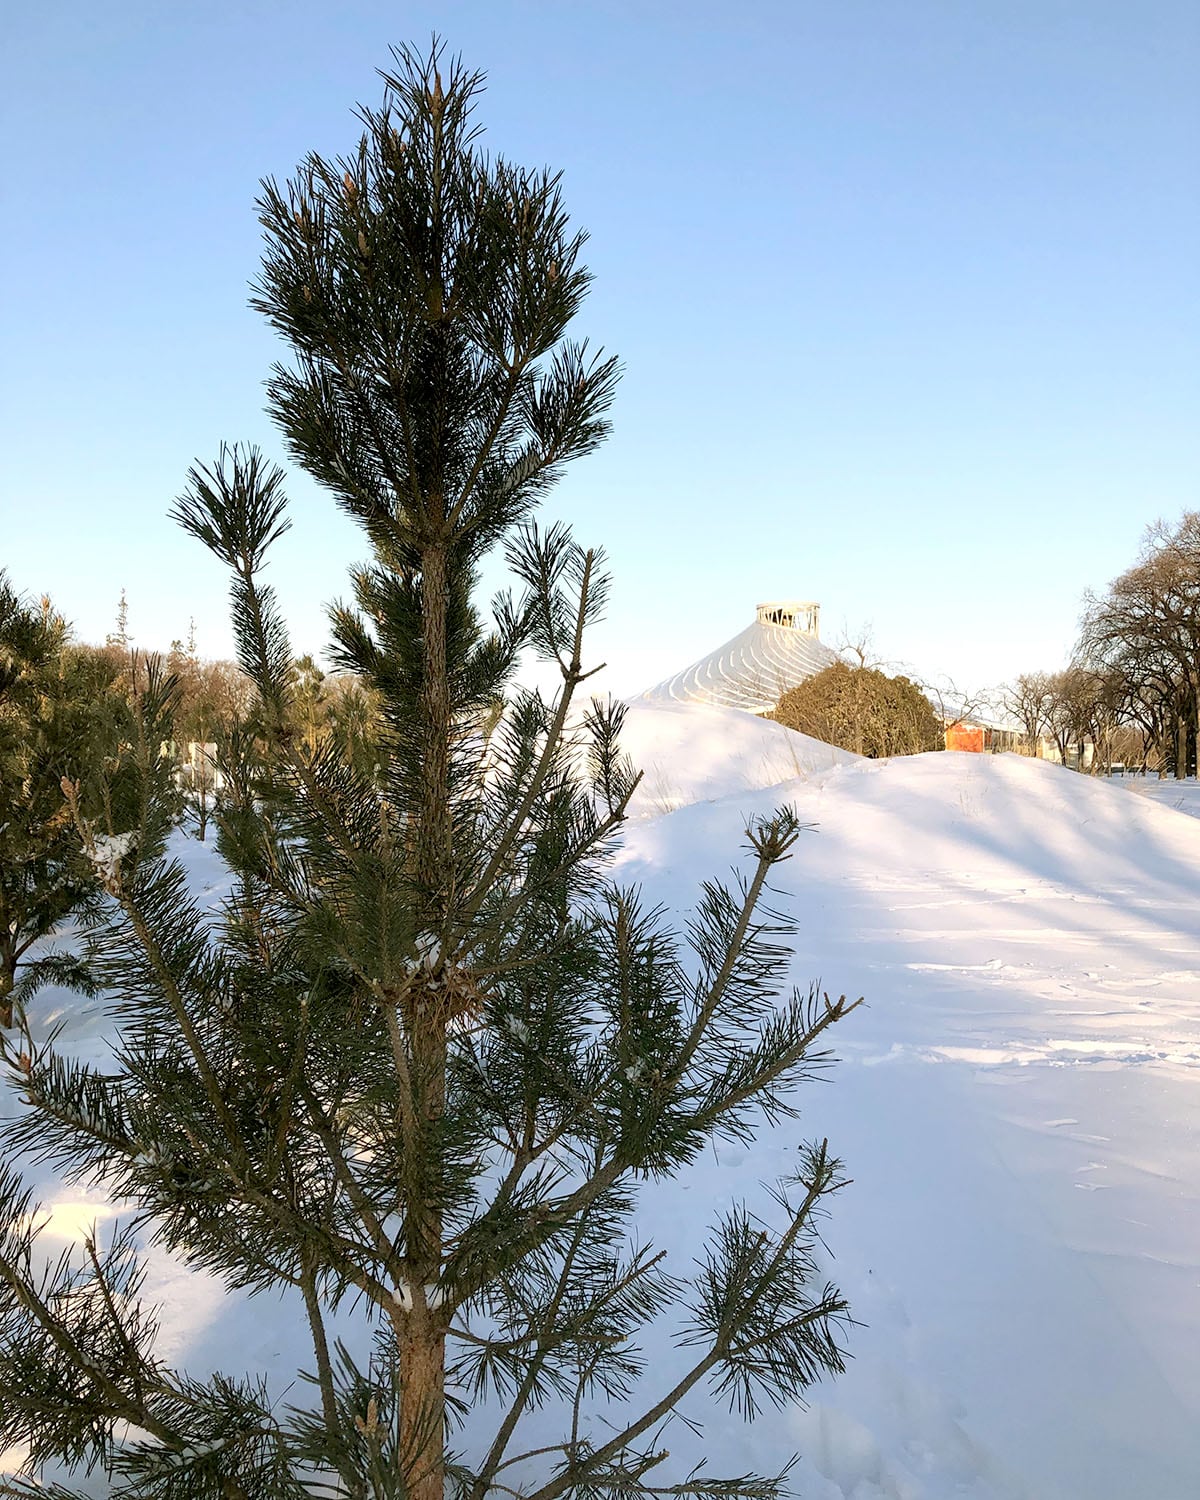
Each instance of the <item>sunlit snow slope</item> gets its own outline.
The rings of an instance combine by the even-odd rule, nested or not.
[[[746,1180],[782,1171],[798,1135],[828,1135],[855,1181],[835,1206],[827,1237],[858,1316],[850,1374],[816,1394],[809,1410],[765,1418],[745,1441],[733,1426],[709,1433],[716,1452],[765,1465],[793,1446],[803,1453],[800,1490],[814,1500],[1021,1495],[1034,1500],[1187,1500],[1200,1494],[1200,823],[1122,787],[1019,758],[940,754],[856,765],[634,827],[619,874],[676,908],[689,900],[695,878],[736,841],[747,814],[789,800],[816,829],[805,836],[782,882],[800,926],[794,975],[868,1000],[840,1029],[841,1065],[795,1129],[766,1134],[752,1153],[723,1152],[704,1191],[715,1202],[745,1191]],[[665,1229],[688,1198],[657,1204]]]
[[[702,1439],[677,1421],[663,1438],[674,1456],[653,1477],[666,1484],[706,1456],[714,1473],[774,1470],[798,1450],[795,1490],[809,1500],[1188,1500],[1200,1496],[1200,821],[1123,787],[1014,757],[939,754],[877,763],[843,757],[732,710],[639,708],[629,719],[628,747],[650,770],[614,875],[684,916],[703,877],[722,873],[737,850],[747,817],[789,800],[810,825],[780,877],[778,898],[799,920],[794,979],[868,999],[838,1030],[839,1067],[806,1095],[802,1120],[761,1134],[752,1150],[720,1148],[699,1171],[647,1195],[639,1231],[688,1266],[716,1209],[738,1197],[771,1211],[756,1182],[786,1173],[802,1138],[828,1136],[852,1176],[826,1227],[831,1269],[865,1326],[852,1330],[850,1372],[813,1392],[809,1408],[767,1412],[750,1428],[698,1397],[684,1411],[706,1424]],[[195,1366],[269,1372],[283,1386],[304,1356],[295,1317],[274,1301],[232,1302],[211,1282],[189,1282],[156,1252],[151,1287],[165,1298],[169,1353]],[[86,1192],[51,1185],[50,1244],[76,1233],[98,1205]],[[90,1005],[60,997],[78,1048],[99,1055],[106,1024]],[[211,853],[183,843],[199,889],[222,881]],[[653,1390],[668,1386],[678,1355],[665,1341],[650,1361]]]
[[[622,749],[643,775],[629,809],[632,818],[654,817],[698,801],[709,801],[793,780],[808,780],[839,766],[860,760],[858,756],[742,710],[697,704],[651,704],[636,700],[627,706],[621,738]]]

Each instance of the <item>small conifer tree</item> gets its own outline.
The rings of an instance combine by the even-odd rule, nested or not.
[[[838,661],[785,692],[769,717],[793,730],[872,758],[923,753],[944,748],[943,726],[931,703],[918,686],[904,676],[891,677],[877,669]]]
[[[239,760],[218,823],[235,890],[218,918],[188,893],[183,870],[168,858],[152,757],[142,761],[146,816],[105,865],[110,916],[95,945],[122,1027],[112,1068],[85,1068],[27,1034],[9,1059],[29,1109],[16,1141],[110,1187],[185,1263],[217,1272],[232,1290],[287,1292],[311,1333],[310,1397],[283,1402],[234,1371],[195,1379],[160,1360],[129,1235],[39,1273],[31,1243],[31,1207],[14,1175],[5,1180],[0,1262],[0,1443],[26,1442],[32,1467],[52,1457],[100,1464],[123,1493],[172,1500],[616,1496],[656,1493],[660,1423],[703,1380],[750,1415],[839,1367],[843,1300],[815,1271],[813,1218],[839,1171],[823,1144],[808,1150],[770,1228],[735,1208],[717,1223],[696,1267],[670,1267],[628,1238],[638,1190],[693,1163],[716,1136],[748,1139],[759,1121],[793,1114],[792,1089],[824,1061],[824,1032],[851,1007],[813,993],[784,995],[787,922],[761,910],[768,879],[801,831],[788,810],[749,828],[749,874],[704,886],[684,942],[603,872],[637,779],[619,754],[620,707],[579,704],[585,629],[604,607],[603,559],[530,515],[564,465],[602,438],[618,367],[564,337],[589,282],[553,176],[482,156],[471,112],[481,79],[428,54],[398,53],[382,109],[361,111],[364,135],[349,160],[308,159],[296,179],[260,201],[268,249],[255,301],[293,349],[270,383],[270,404],[294,457],[363,528],[371,554],[332,617],[334,663],[357,674],[379,715],[369,765],[332,734],[313,742],[295,728],[291,645],[262,566],[287,522],[281,471],[240,447],[193,471],[176,514],[229,568],[240,665],[258,685],[257,742]],[[487,628],[472,596],[480,558],[504,546],[521,592],[498,600]],[[645,1363],[646,1326],[670,1316],[687,1365],[660,1390]],[[784,1476],[709,1477],[707,1470],[678,1478],[666,1493],[770,1496]],[[554,698],[512,687],[515,660],[528,648],[559,668]],[[558,1403],[564,1419],[557,1441],[526,1438],[528,1413]],[[588,1423],[593,1404],[622,1413],[610,1430]]]
[[[128,652],[130,645],[130,638],[128,626],[129,612],[126,591],[123,586],[120,595],[115,620],[115,628],[106,636],[106,645],[117,648],[123,652]]]
[[[69,915],[85,907],[97,891],[93,873],[80,851],[60,786],[64,776],[82,782],[85,801],[99,790],[92,772],[103,756],[110,756],[109,785],[120,780],[112,775],[129,718],[127,697],[118,685],[116,666],[102,656],[71,646],[67,623],[46,598],[34,604],[20,597],[7,576],[0,570],[0,1026],[7,1027],[40,985],[49,982],[87,987],[87,975],[76,954],[47,942]]]

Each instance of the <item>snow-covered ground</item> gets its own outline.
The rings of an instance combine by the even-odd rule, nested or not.
[[[1195,817],[1200,817],[1200,783],[1194,777],[1183,780],[1165,777],[1161,779],[1153,773],[1145,777],[1134,775],[1112,777],[1112,784],[1125,787],[1136,794],[1150,799],[1159,804]]]
[[[684,916],[703,877],[721,873],[735,855],[747,817],[789,801],[810,825],[778,883],[800,923],[794,979],[867,999],[834,1036],[841,1064],[808,1094],[801,1121],[763,1132],[751,1150],[720,1148],[705,1167],[647,1198],[641,1232],[687,1265],[714,1210],[786,1172],[800,1140],[826,1135],[853,1177],[825,1227],[831,1267],[863,1325],[851,1331],[849,1373],[812,1393],[808,1408],[766,1413],[751,1427],[696,1398],[684,1410],[706,1424],[703,1439],[676,1422],[665,1440],[685,1468],[704,1455],[715,1473],[774,1470],[798,1450],[795,1490],[812,1500],[1191,1500],[1200,1494],[1200,822],[1171,806],[1174,783],[1095,781],[1037,761],[947,753],[872,763],[829,751],[735,710],[639,707],[630,717],[628,747],[649,773],[615,874]],[[160,1258],[154,1264],[171,1352],[200,1366],[293,1370],[299,1346],[272,1301],[232,1306],[212,1283],[190,1283]],[[72,1234],[104,1205],[50,1184],[52,1237]],[[99,1012],[64,996],[77,1045],[94,1048],[104,1035]],[[219,890],[222,874],[208,850],[188,845],[195,882]],[[657,1352],[654,1375],[668,1376],[673,1351]]]
[[[657,817],[693,803],[714,800],[794,780],[809,781],[837,766],[851,764],[860,757],[747,712],[699,704],[652,704],[636,699],[627,705],[621,738],[622,749],[643,775],[629,807],[631,819]]]
[[[843,766],[821,776],[683,811],[631,831],[621,877],[644,880],[653,899],[683,905],[697,873],[735,843],[746,815],[789,800],[812,825],[783,879],[802,924],[794,972],[869,1001],[840,1027],[841,1067],[805,1113],[804,1133],[828,1135],[855,1181],[836,1205],[827,1235],[839,1277],[865,1327],[854,1334],[851,1372],[815,1394],[810,1410],[760,1422],[745,1448],[761,1465],[793,1444],[803,1453],[800,1490],[814,1500],[1019,1495],[1035,1500],[1181,1500],[1200,1494],[1200,828],[1119,782],[1107,784],[1024,758],[943,754]],[[731,1153],[711,1175],[714,1198],[743,1190],[744,1181],[780,1170],[797,1131],[765,1137],[751,1154]]]

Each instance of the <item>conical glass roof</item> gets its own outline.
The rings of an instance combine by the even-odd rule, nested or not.
[[[773,709],[784,692],[838,660],[837,654],[817,638],[818,605],[799,601],[778,601],[758,605],[756,620],[723,646],[642,694],[641,700],[656,702],[691,702],[738,708],[761,714]]]

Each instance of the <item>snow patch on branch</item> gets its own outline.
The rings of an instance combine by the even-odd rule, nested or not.
[[[437,935],[431,932],[426,931],[417,934],[415,944],[420,961],[426,970],[432,971],[440,965],[442,958],[442,947],[440,939]]]
[[[393,1301],[402,1311],[411,1312],[414,1306],[413,1287],[408,1283],[402,1280],[392,1292]],[[446,1299],[444,1287],[438,1283],[425,1285],[423,1289],[425,1302],[428,1309],[432,1311],[442,1307]]]
[[[93,835],[87,853],[98,876],[107,889],[112,890],[116,884],[121,860],[130,852],[136,841],[136,830],[125,833],[112,835],[102,834]]]

